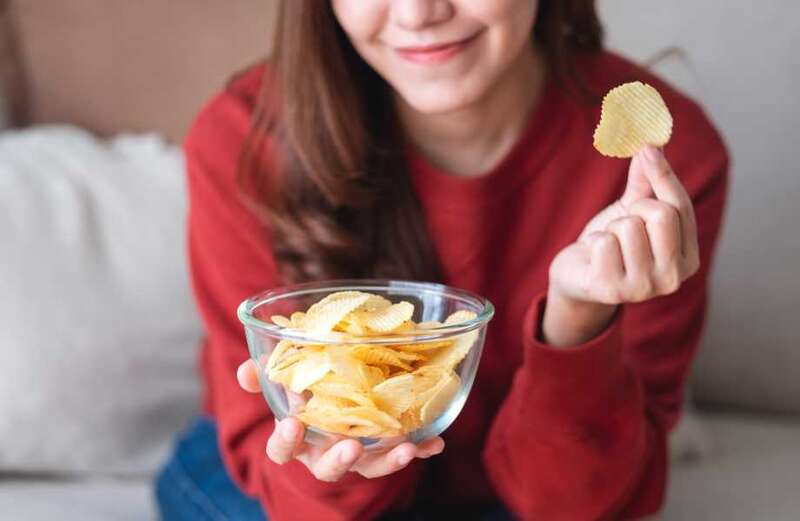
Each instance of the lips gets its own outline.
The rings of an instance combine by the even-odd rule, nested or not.
[[[442,63],[452,58],[461,52],[471,43],[477,38],[480,33],[477,33],[464,39],[456,41],[433,45],[396,47],[395,50],[402,58],[412,62],[421,64]]]

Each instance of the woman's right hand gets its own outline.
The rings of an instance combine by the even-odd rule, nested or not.
[[[295,417],[288,417],[281,421],[276,420],[275,428],[267,443],[267,456],[277,464],[284,464],[295,458],[303,463],[316,478],[322,481],[334,482],[342,478],[348,471],[357,473],[367,478],[375,478],[387,475],[403,469],[415,458],[425,459],[440,453],[444,448],[444,440],[440,437],[429,439],[418,445],[408,442],[402,443],[386,451],[378,452],[366,452],[361,444],[356,440],[348,439],[337,442],[329,448],[324,448],[304,442],[304,425]],[[261,391],[257,374],[257,368],[251,359],[238,366],[237,378],[241,387],[248,392],[257,393]]]

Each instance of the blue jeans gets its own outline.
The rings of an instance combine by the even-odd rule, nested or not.
[[[155,483],[155,496],[162,521],[268,521],[259,502],[243,494],[227,473],[219,453],[216,426],[212,419],[201,416],[192,421],[178,438],[172,454],[157,476]],[[389,514],[383,518],[388,521],[426,521],[455,515],[464,520],[495,521],[510,521],[514,518],[501,505],[491,505],[483,508],[472,506],[462,508],[418,505],[408,512]]]

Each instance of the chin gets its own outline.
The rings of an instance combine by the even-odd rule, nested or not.
[[[452,85],[424,88],[420,86],[416,86],[401,90],[399,92],[406,104],[415,111],[426,114],[441,114],[460,110],[478,101],[485,90],[481,88],[468,88],[462,83],[458,85]]]

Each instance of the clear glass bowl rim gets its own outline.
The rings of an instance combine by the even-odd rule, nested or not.
[[[439,283],[398,280],[394,279],[337,279],[317,282],[311,282],[282,286],[262,292],[243,301],[237,309],[237,316],[245,326],[277,338],[312,343],[375,344],[406,344],[423,343],[458,335],[482,327],[494,316],[494,307],[488,299],[468,291]],[[273,323],[260,320],[253,316],[253,311],[260,306],[280,300],[325,290],[338,291],[350,290],[357,291],[382,291],[390,288],[421,291],[445,295],[449,298],[456,298],[480,307],[481,311],[473,319],[455,324],[426,329],[423,333],[408,334],[408,333],[356,338],[341,334],[317,334],[284,328]]]

